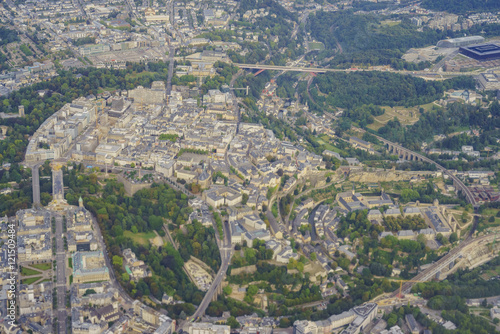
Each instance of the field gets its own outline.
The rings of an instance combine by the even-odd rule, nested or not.
[[[398,20],[398,21],[389,20],[385,20],[380,22],[382,26],[388,26],[390,27],[398,25],[402,22]]]
[[[325,47],[324,47],[323,43],[319,42],[309,42],[308,45],[309,49],[312,50],[324,50]]]
[[[22,284],[26,284],[28,285],[32,284],[37,281],[42,277],[38,276],[37,277],[33,277],[25,279],[21,281]]]
[[[43,271],[48,270],[52,268],[52,264],[50,263],[42,263],[40,264],[35,264],[29,265],[32,267]]]
[[[125,78],[128,80],[129,79],[140,78],[145,76],[149,77],[153,77],[154,75],[154,73],[152,72],[140,72],[142,73],[138,73],[126,74]]]
[[[336,147],[335,147],[331,144],[330,143],[330,139],[327,135],[317,136],[317,141],[320,145],[324,145],[326,149],[335,152],[340,153],[341,151]]]
[[[40,272],[29,268],[23,267],[21,270],[21,274],[24,276],[29,276],[42,274]]]
[[[376,131],[380,128],[384,126],[388,121],[392,120],[396,117],[400,121],[402,125],[411,125],[417,122],[420,116],[419,107],[414,107],[409,108],[401,107],[395,107],[393,108],[386,106],[382,107],[385,111],[383,115],[374,117],[375,121],[367,127]],[[429,111],[432,107],[432,104],[428,104],[421,106],[425,111]]]
[[[143,245],[147,245],[149,243],[149,239],[155,238],[156,234],[155,233],[151,231],[146,233],[137,233],[135,234],[130,231],[124,231],[124,236],[130,238],[135,242]]]

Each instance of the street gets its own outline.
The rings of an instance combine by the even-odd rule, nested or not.
[[[66,333],[67,325],[66,296],[66,253],[64,247],[64,241],[62,237],[63,233],[63,221],[61,216],[54,214],[51,216],[55,218],[56,226],[56,231],[55,235],[56,243],[56,260],[57,264],[56,275],[57,307],[58,333]]]

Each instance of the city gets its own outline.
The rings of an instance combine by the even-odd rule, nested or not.
[[[500,4],[471,1],[335,1],[304,3],[298,0],[233,1],[105,0],[64,0],[60,1],[8,0],[0,5],[0,226],[0,333],[150,333],[154,334],[305,333],[500,333],[500,246],[496,240],[500,229],[500,70]]]

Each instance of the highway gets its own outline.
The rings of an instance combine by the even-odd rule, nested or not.
[[[172,85],[171,83],[174,71],[174,62],[175,48],[172,46],[170,46],[169,51],[169,60],[168,73],[166,89],[166,95],[169,96],[170,96],[171,93]]]
[[[209,304],[210,304],[218,290],[221,283],[225,278],[228,267],[229,266],[232,254],[232,248],[231,241],[229,223],[224,221],[223,225],[224,233],[224,239],[221,241],[217,232],[215,233],[217,238],[220,252],[221,256],[221,266],[213,282],[209,289],[206,293],[202,301],[195,312],[191,317],[187,318],[185,323],[179,324],[179,328],[182,328],[192,321],[199,317],[203,316]],[[217,231],[217,227],[216,227],[214,222],[215,231]]]
[[[465,240],[461,242],[458,246],[454,248],[443,257],[430,267],[413,278],[411,280],[420,281],[427,281],[433,278],[439,272],[444,268],[448,267],[451,263],[462,256],[463,256],[462,252],[466,247],[471,246],[485,242],[493,241],[489,239],[496,239],[496,235],[486,235],[473,239],[472,235],[476,227],[472,227],[471,231]],[[403,284],[402,291],[406,293],[409,292],[415,283],[413,282],[407,282]],[[392,294],[395,296],[399,293],[399,289]]]
[[[39,170],[39,164],[32,166],[32,182],[33,202],[33,206],[41,205],[40,204],[40,191]]]
[[[357,72],[374,71],[374,70],[355,68],[357,69],[337,69],[329,68],[307,67],[283,66],[272,65],[252,64],[246,64],[232,63],[236,66],[242,69],[254,69],[258,70],[262,69],[267,70],[288,71],[305,72],[315,73],[338,72]],[[425,76],[460,76],[464,75],[473,76],[477,75],[479,73],[467,72],[440,72],[418,71],[398,71],[392,70],[387,72],[406,75]]]
[[[62,217],[56,213],[51,216],[55,218],[56,226],[56,231],[55,235],[56,243],[56,259],[57,263],[56,274],[57,307],[58,333],[61,334],[66,333],[67,325],[66,295],[66,252],[64,248],[64,241],[62,237],[63,233],[63,224]]]
[[[238,77],[242,75],[244,71],[240,70],[233,76],[230,82],[230,91],[232,96],[233,106],[233,110],[236,115],[237,115],[236,134],[240,133],[239,132],[239,127],[241,119],[241,114],[240,109],[238,106],[238,101],[234,91],[234,83]]]

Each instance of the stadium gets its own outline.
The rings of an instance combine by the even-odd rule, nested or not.
[[[436,46],[440,48],[456,48],[465,46],[469,45],[482,43],[485,41],[484,37],[480,36],[469,36],[465,37],[455,38],[444,40],[439,41]]]
[[[500,45],[489,43],[485,43],[487,44],[482,44],[474,45],[466,47],[460,47],[459,52],[464,55],[479,61],[485,61],[489,60],[500,59]]]

